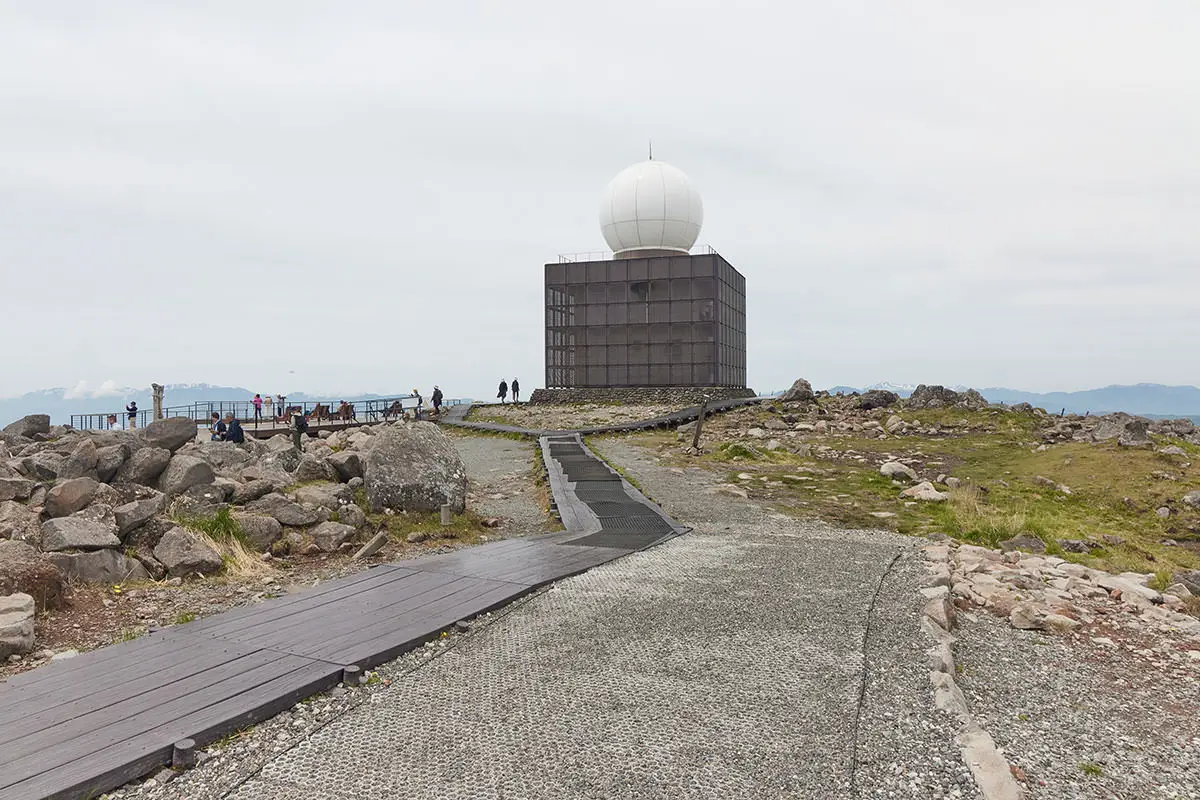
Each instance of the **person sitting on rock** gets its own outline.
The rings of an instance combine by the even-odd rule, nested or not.
[[[244,433],[239,421],[230,413],[226,415],[226,428],[227,426],[226,440],[237,444],[244,443],[245,439]]]
[[[210,427],[212,441],[225,441],[227,437],[227,425],[221,420],[218,412],[212,412]]]

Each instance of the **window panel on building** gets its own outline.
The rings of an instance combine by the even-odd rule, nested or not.
[[[670,304],[665,302],[657,302],[655,303],[650,303],[648,307],[649,321],[652,323],[664,323],[670,321]]]
[[[609,266],[609,277],[610,281],[628,281],[628,266],[629,262],[625,260],[614,260]]]
[[[646,344],[649,340],[649,325],[629,325],[629,342],[636,344]]]
[[[582,263],[572,263],[567,265],[567,283],[574,284],[584,284],[586,281],[587,273],[586,264]]]
[[[681,364],[675,363],[670,366],[671,372],[671,384],[679,386],[688,385],[692,383],[692,364],[688,363]]]
[[[651,324],[649,327],[649,340],[653,343],[664,343],[669,341],[670,337],[669,324]]]
[[[649,300],[653,302],[660,301],[666,301],[670,299],[670,289],[668,280],[651,280],[649,283]]]
[[[629,322],[626,303],[612,303],[608,305],[607,316],[607,321],[609,325],[622,324]]]
[[[665,279],[670,277],[670,257],[657,257],[649,259],[649,277],[652,279]]]
[[[606,305],[600,305],[591,305],[587,306],[586,320],[588,325],[603,325],[607,322]]]
[[[670,276],[673,278],[690,278],[692,273],[691,270],[691,258],[687,256],[678,256],[670,258]]]
[[[648,259],[632,259],[627,262],[629,266],[628,271],[628,279],[632,281],[646,281],[649,277],[649,266]]]
[[[652,364],[649,369],[649,385],[656,386],[665,386],[670,385],[670,366],[666,364]]]
[[[587,265],[587,279],[590,284],[607,282],[608,276],[607,274],[609,262],[603,261],[598,262],[589,262]]]

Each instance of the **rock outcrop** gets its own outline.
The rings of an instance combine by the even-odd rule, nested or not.
[[[10,656],[26,654],[33,650],[35,642],[34,633],[34,622],[35,606],[34,599],[26,593],[0,595],[0,661],[7,660]]]
[[[785,403],[797,402],[804,403],[808,403],[814,400],[815,394],[809,381],[800,377],[792,385],[789,389],[779,396],[778,401]]]
[[[181,527],[176,527],[166,533],[153,550],[154,557],[167,569],[170,575],[181,577],[195,574],[208,575],[220,572],[223,567],[223,560],[220,554],[200,535]]]
[[[465,467],[451,440],[432,423],[418,422],[410,425],[385,427],[373,437],[363,467],[366,493],[370,510],[376,513],[384,510],[435,511],[447,503],[458,514],[466,508],[467,477]]]

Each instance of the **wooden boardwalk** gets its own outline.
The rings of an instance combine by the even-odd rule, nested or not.
[[[0,800],[89,799],[170,763],[174,744],[185,738],[203,746],[235,730],[273,716],[307,696],[331,688],[341,680],[345,666],[370,668],[434,638],[453,624],[501,606],[545,584],[589,569],[675,535],[682,530],[582,446],[577,436],[542,440],[557,504],[569,510],[568,533],[506,540],[437,556],[378,566],[345,578],[100,649],[17,676],[0,685]]]

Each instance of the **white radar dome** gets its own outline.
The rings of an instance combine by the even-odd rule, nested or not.
[[[615,255],[631,255],[639,251],[661,251],[688,252],[698,239],[703,217],[703,210],[700,195],[682,171],[664,162],[649,160],[631,166],[619,173],[608,185],[601,200],[599,217],[602,233],[608,245]]]

